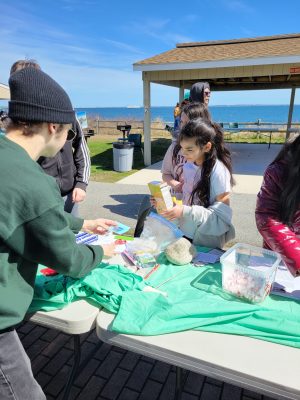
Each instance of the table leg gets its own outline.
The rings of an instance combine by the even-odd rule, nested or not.
[[[73,335],[74,347],[74,359],[72,368],[70,373],[65,391],[62,400],[67,400],[69,396],[70,392],[72,386],[77,373],[77,370],[80,364],[81,353],[80,344],[80,335]]]
[[[175,396],[175,400],[180,400],[181,398],[183,386],[183,369],[179,367],[176,367],[176,383]]]

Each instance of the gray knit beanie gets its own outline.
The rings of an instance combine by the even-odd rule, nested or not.
[[[75,115],[71,102],[67,94],[62,87],[49,76],[42,71],[34,68],[25,68],[12,74],[9,80],[9,84],[11,97],[11,101],[9,101],[8,116],[13,120],[24,122],[43,122],[67,124],[74,123]]]

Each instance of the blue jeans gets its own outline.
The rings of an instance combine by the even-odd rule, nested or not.
[[[40,386],[33,376],[30,361],[25,351],[15,330],[0,334],[0,400],[47,400]]]

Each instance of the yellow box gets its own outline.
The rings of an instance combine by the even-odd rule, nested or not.
[[[151,194],[155,199],[157,203],[157,212],[160,213],[167,210],[171,209],[173,207],[173,203],[169,187],[167,184],[159,181],[153,181],[148,183],[148,186]]]

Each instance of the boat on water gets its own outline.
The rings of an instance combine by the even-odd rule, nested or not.
[[[132,109],[143,108],[141,106],[137,105],[127,105],[126,108]]]

